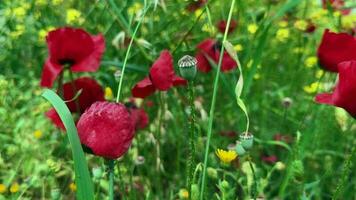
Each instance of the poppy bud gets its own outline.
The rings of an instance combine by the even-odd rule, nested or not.
[[[253,144],[253,135],[249,133],[245,134],[247,133],[243,133],[239,136],[240,138],[240,139],[242,147],[246,148],[244,149],[248,149],[252,148]]]
[[[241,156],[245,154],[246,152],[246,151],[242,145],[243,144],[239,141],[236,141],[236,145],[235,150],[239,156]]]
[[[197,60],[193,57],[188,55],[184,55],[178,62],[178,64],[181,76],[185,79],[190,81],[194,80],[195,77],[197,72]]]
[[[209,177],[213,179],[217,179],[218,175],[217,170],[213,168],[209,167],[207,169],[207,173]]]

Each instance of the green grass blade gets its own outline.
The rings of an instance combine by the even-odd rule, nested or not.
[[[76,125],[75,127],[74,121],[70,112],[63,100],[54,92],[52,90],[46,89],[42,95],[45,98],[51,103],[59,115],[67,131],[67,135],[70,143],[74,162],[75,176],[75,181],[77,186],[77,190],[76,194],[78,200],[90,200],[94,199],[93,184],[89,172],[87,163],[84,154],[77,132]]]

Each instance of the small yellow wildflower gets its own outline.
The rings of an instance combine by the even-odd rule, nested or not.
[[[309,57],[305,60],[305,66],[309,68],[310,68],[316,65],[318,60],[317,57],[313,56]]]
[[[82,20],[81,15],[82,15],[81,12],[75,9],[71,9],[73,8],[69,9],[68,9],[66,13],[66,23],[69,24],[80,22]]]
[[[47,0],[36,0],[35,3],[36,6],[43,6],[47,5]]]
[[[311,94],[317,92],[318,86],[318,82],[315,82],[309,85],[303,87],[305,88],[303,88],[305,92]]]
[[[204,24],[202,28],[202,31],[213,34],[214,32],[215,34],[215,27],[211,26],[208,24]]]
[[[42,131],[38,130],[36,130],[36,132],[35,130],[33,134],[36,139],[40,139],[43,135]]]
[[[15,28],[15,31],[12,31],[10,34],[10,36],[14,39],[18,38],[20,36],[24,33],[25,29],[25,26],[22,24],[17,24]]]
[[[188,190],[184,189],[180,189],[179,193],[179,197],[183,199],[188,199],[189,198],[189,194]]]
[[[201,9],[197,9],[194,13],[196,17],[198,17],[202,14],[203,10]]]
[[[226,151],[221,149],[217,149],[215,153],[219,157],[220,161],[224,163],[224,164],[228,164],[232,161],[237,157],[237,153],[234,151],[230,151],[232,150]]]
[[[14,183],[10,186],[10,191],[11,193],[15,193],[19,191],[20,187],[20,185],[16,182]]]
[[[240,44],[236,44],[234,47],[235,51],[242,51],[243,50],[243,46]]]
[[[63,3],[63,0],[52,0],[52,4],[55,5],[59,5]]]
[[[335,11],[334,13],[333,11],[333,16],[336,17],[336,18],[341,16],[341,15],[340,11]]]
[[[341,20],[342,26],[343,28],[347,29],[351,29],[355,27],[356,27],[356,13],[354,13],[344,16],[343,17],[342,22]]]
[[[304,20],[298,20],[294,23],[294,27],[299,30],[301,31],[305,31],[307,29],[308,25],[308,23]]]
[[[131,6],[129,7],[127,11],[130,16],[131,14],[131,16],[136,14],[137,13],[138,13],[142,10],[143,6],[141,3],[137,2],[136,2]]]
[[[39,42],[44,42],[45,40],[46,35],[47,37],[48,32],[52,31],[53,29],[54,31],[54,27],[51,26],[43,29],[42,29],[38,32]]]
[[[251,24],[249,25],[248,25],[247,29],[249,33],[253,34],[257,32],[258,28],[259,27],[255,24]]]
[[[277,24],[282,28],[284,28],[288,26],[288,22],[284,20],[282,21],[281,21]]]
[[[324,73],[324,71],[322,70],[317,70],[315,76],[317,79],[321,78]]]
[[[113,92],[111,88],[110,87],[106,87],[105,90],[105,99],[109,100],[113,99]]]
[[[77,188],[76,184],[72,182],[72,183],[69,184],[69,189],[73,192],[75,192]]]
[[[281,28],[283,29],[279,29],[276,34],[277,39],[282,42],[286,41],[287,38],[288,40],[289,36],[289,29],[285,28]]]
[[[26,14],[26,10],[25,7],[21,6],[23,7],[20,7],[14,8],[13,13],[14,16],[15,14],[15,17],[19,19],[23,19]]]
[[[0,184],[0,194],[3,193],[5,193],[7,190],[6,186],[4,184]]]

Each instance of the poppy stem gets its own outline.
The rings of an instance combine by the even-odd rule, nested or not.
[[[109,160],[107,166],[108,166],[109,180],[109,200],[114,200],[114,167],[115,161],[113,160]]]
[[[253,199],[256,200],[257,188],[257,180],[255,171],[251,161],[251,157],[252,156],[248,155],[248,162],[252,172],[253,176],[253,188],[251,190],[251,194]]]
[[[78,96],[76,95],[77,93],[77,89],[74,83],[74,79],[73,74],[71,70],[67,70],[69,71],[69,75],[72,88],[73,92],[73,97]],[[79,98],[75,98],[74,100],[76,108],[78,113],[81,114],[81,112],[79,102]]]
[[[195,118],[194,99],[195,99],[194,92],[194,82],[189,80],[188,85],[189,95],[190,115],[188,119],[189,129],[189,142],[190,148],[189,157],[187,165],[187,186],[189,193],[190,195],[191,193],[191,188],[193,180],[193,174],[195,163]]]
[[[58,82],[57,87],[58,94],[62,99],[63,97],[63,71],[61,71],[59,75],[59,77],[57,81],[58,81],[57,84]]]

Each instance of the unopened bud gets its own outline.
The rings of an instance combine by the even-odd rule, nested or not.
[[[189,81],[194,80],[195,77],[197,72],[197,60],[193,57],[188,55],[184,55],[178,62],[178,64],[181,76],[185,79]]]
[[[243,133],[239,136],[241,143],[241,144],[246,150],[247,148],[247,150],[252,148],[253,144],[253,135],[249,133]]]

